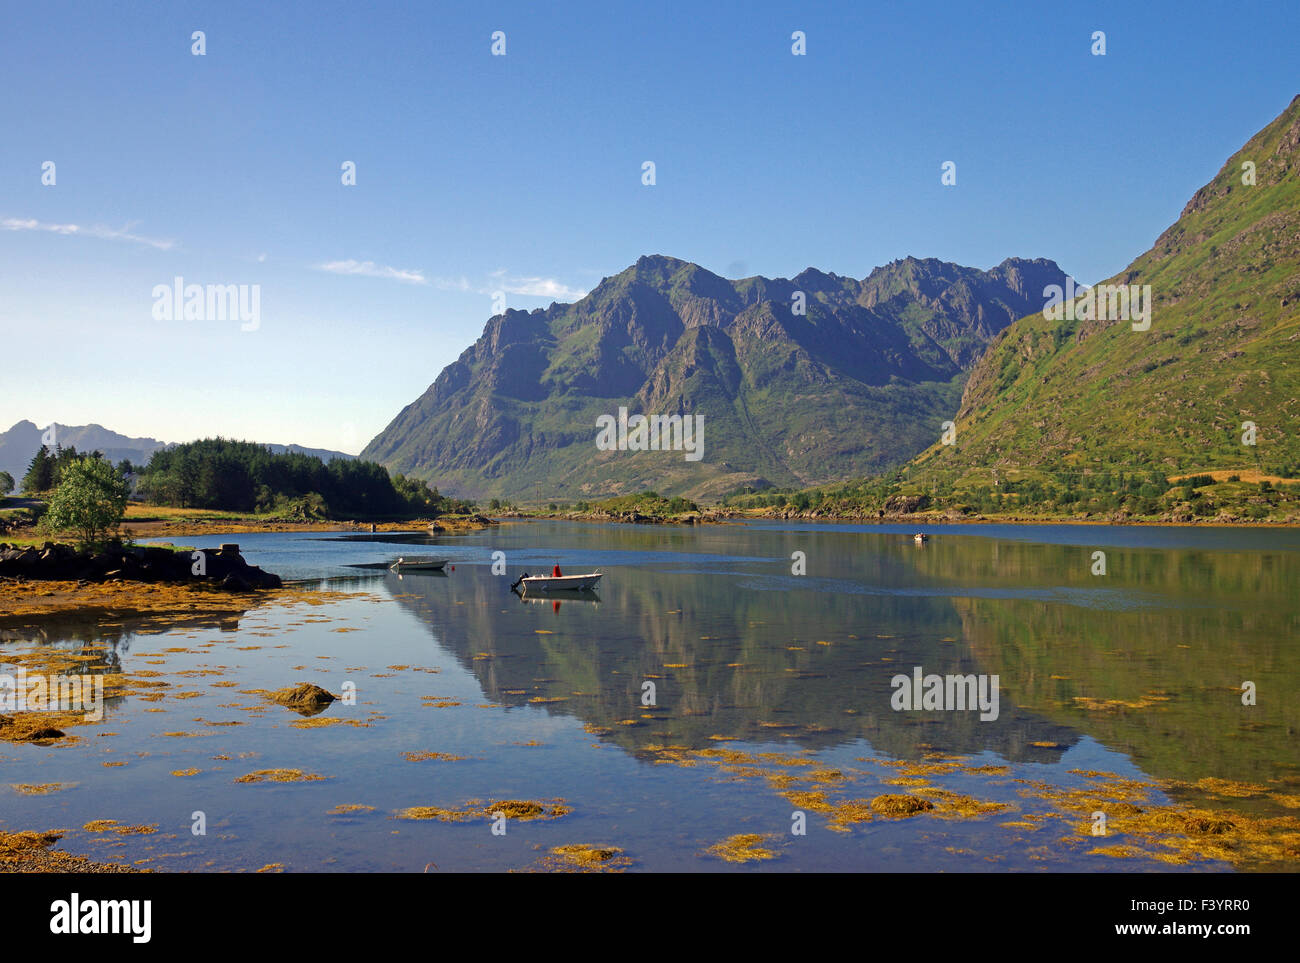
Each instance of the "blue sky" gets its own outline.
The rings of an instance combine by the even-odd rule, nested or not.
[[[857,277],[906,254],[988,268],[1009,256],[1048,257],[1087,283],[1110,276],[1147,248],[1226,159],[1300,93],[1295,47],[1300,9],[1289,3],[685,3],[412,3],[6,4],[0,46],[0,380],[0,430],[19,420],[102,425],[173,442],[211,434],[357,451],[480,335],[498,289],[514,309],[572,299],[647,253],[673,254],[727,276],[791,276],[808,266]],[[153,289],[179,275],[188,283],[260,285],[260,322],[155,320]],[[340,184],[342,162],[356,162],[356,186]],[[956,162],[957,185],[940,184],[940,166]],[[1093,31],[1106,32],[1106,56],[1091,55]],[[791,55],[793,31],[805,31],[807,55]],[[491,56],[494,30],[506,33],[506,56]],[[191,54],[193,31],[205,31],[206,55]],[[656,163],[656,185],[640,182],[645,160]],[[43,162],[55,161],[56,184],[41,184]]]

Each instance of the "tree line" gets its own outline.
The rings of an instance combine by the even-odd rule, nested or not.
[[[99,461],[104,458],[101,451],[79,453],[74,445],[67,448],[58,445],[52,452],[44,443],[33,457],[19,487],[26,493],[45,493],[56,489],[71,466],[87,456]],[[129,461],[124,460],[117,467],[118,472],[124,475],[132,471],[133,467]]]
[[[816,489],[739,489],[723,496],[722,505],[733,508],[768,508],[836,515],[872,515],[954,509],[963,514],[1031,513],[1076,515],[1121,513],[1149,517],[1172,511],[1210,518],[1225,510],[1254,520],[1291,512],[1300,504],[1300,483],[1273,485],[1268,481],[1248,482],[1235,473],[1219,481],[1207,473],[1172,480],[1159,470],[1111,470],[1089,471],[1075,468],[1014,480],[993,473],[990,481],[960,480],[933,471],[908,475],[898,469],[884,476]]]
[[[116,469],[121,473],[138,472],[137,495],[153,505],[266,514],[302,520],[333,518],[376,518],[417,515],[432,516],[473,512],[473,502],[446,497],[422,480],[391,474],[383,466],[369,461],[336,459],[326,462],[317,456],[290,453],[276,454],[263,444],[215,438],[181,444],[154,452],[148,464],[138,468],[125,461]],[[73,448],[50,450],[44,444],[33,458],[21,485],[26,492],[46,492],[56,489],[68,467],[84,457]],[[98,451],[90,457],[103,458]]]

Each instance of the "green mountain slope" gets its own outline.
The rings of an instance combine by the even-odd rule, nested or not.
[[[997,336],[969,378],[958,414],[955,445],[934,444],[912,462],[911,477],[978,484],[998,469],[1002,477],[1052,477],[1068,471],[1154,470],[1166,474],[1232,469],[1288,477],[1300,475],[1300,102],[1300,97],[1229,159],[1217,175],[1189,201],[1177,222],[1124,271],[1104,283],[1149,286],[1154,301],[1149,330],[1139,331],[1128,320],[1047,320],[1041,312],[1023,318]],[[1255,446],[1242,444],[1246,421],[1255,424]],[[1242,183],[1247,161],[1254,164],[1255,185]]]
[[[599,285],[581,301],[528,312],[510,310],[489,320],[481,337],[364,449],[362,456],[468,497],[579,500],[653,488],[666,493],[710,496],[743,485],[810,485],[852,477],[900,464],[927,445],[958,401],[967,371],[998,331],[1036,306],[1043,286],[1066,281],[1053,261],[1009,259],[988,272],[914,257],[891,263],[861,281],[808,269],[792,279],[749,278],[731,282],[689,262],[651,255]],[[703,415],[704,455],[689,462],[680,451],[600,451],[596,444],[598,416],[617,414],[622,405],[632,414]]]

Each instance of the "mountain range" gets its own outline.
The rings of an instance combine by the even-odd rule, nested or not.
[[[367,445],[360,455],[468,497],[581,500],[652,488],[667,494],[715,496],[742,486],[805,486],[871,473],[899,464],[929,445],[955,410],[968,372],[994,337],[1014,320],[1041,306],[1043,287],[1068,281],[1054,261],[1009,259],[987,272],[931,259],[906,258],[876,269],[862,281],[809,268],[792,279],[725,279],[693,263],[666,256],[645,256],[619,274],[604,279],[580,301],[527,312],[510,310],[489,320],[481,337]],[[603,450],[596,445],[598,418],[618,416],[623,408],[634,415],[703,416],[703,457],[688,461],[680,451]]]
[[[907,462],[910,475],[946,474],[949,481],[994,480],[1001,469],[1048,476],[1081,469],[1189,473],[1235,470],[1290,477],[1300,473],[1300,107],[1300,97],[1234,154],[1147,252],[1093,290],[1091,312],[1075,299],[1075,285],[1053,261],[1010,259],[987,271],[911,256],[878,268],[861,281],[809,268],[792,279],[727,280],[687,261],[652,255],[601,283],[579,302],[493,316],[480,338],[370,442],[361,455],[471,497],[577,500],[647,489],[706,498],[744,487],[810,487],[878,473]],[[703,414],[704,455],[694,463],[675,451],[604,450],[595,444],[597,419],[624,409],[632,416]],[[1125,314],[1119,287],[1134,309]]]
[[[1300,96],[1234,154],[1147,251],[1093,290],[1091,311],[1073,299],[1075,284],[1052,260],[1009,258],[989,271],[911,256],[875,269],[861,280],[809,268],[790,279],[725,279],[693,263],[661,255],[645,256],[574,303],[494,315],[472,345],[368,444],[360,455],[468,498],[581,501],[649,489],[707,499],[742,488],[815,487],[905,467],[912,479],[997,480],[997,472],[1050,475],[1079,470],[1159,471],[1167,475],[1255,470],[1266,476],[1300,476]],[[599,424],[618,421],[626,440],[639,415],[696,416],[702,426],[702,455],[599,444]],[[56,428],[59,443],[139,462],[165,444],[90,426]],[[24,420],[0,436],[0,468],[20,480],[43,432]],[[1120,287],[1143,311],[1115,315]],[[353,457],[336,452],[272,445],[323,457]]]

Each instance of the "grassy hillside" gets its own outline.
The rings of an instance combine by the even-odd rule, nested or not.
[[[1179,220],[1125,270],[1105,283],[1150,286],[1154,304],[1149,331],[1137,331],[1125,320],[1047,320],[1040,312],[1018,321],[998,336],[970,376],[958,415],[956,445],[934,444],[911,463],[912,478],[989,483],[994,474],[1048,482],[1072,471],[1156,471],[1166,475],[1214,470],[1291,478],[1300,474],[1300,100],[1298,96],[1277,119],[1254,137],[1189,201]],[[1245,421],[1256,425],[1255,446],[1242,444]],[[1245,163],[1254,163],[1255,185],[1242,183]]]

